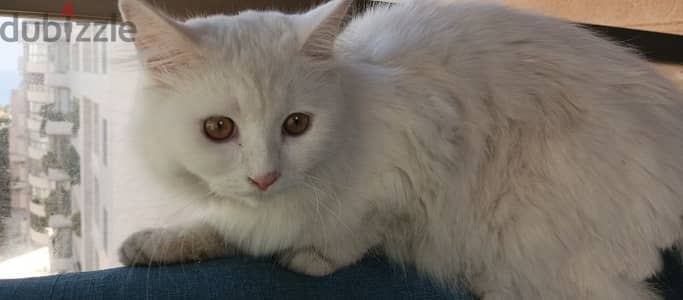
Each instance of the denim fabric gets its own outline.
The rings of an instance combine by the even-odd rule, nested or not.
[[[87,272],[29,279],[0,281],[0,299],[65,299],[79,299],[98,300],[121,299],[127,300],[144,299],[343,299],[434,299],[473,300],[466,293],[451,291],[435,286],[411,269],[403,269],[393,266],[378,258],[368,258],[357,264],[324,278],[312,278],[290,272],[278,266],[271,260],[260,260],[245,258],[229,258],[212,261],[180,265],[151,267],[122,268],[92,272]]]
[[[29,279],[11,280],[0,280],[0,299],[20,300],[25,299],[85,299],[99,300],[122,299],[126,300],[147,299],[347,299],[353,300],[366,299],[433,299],[472,300],[476,299],[461,290],[450,291],[432,284],[411,269],[403,269],[390,265],[382,259],[368,258],[357,264],[324,278],[312,278],[292,273],[276,265],[272,260],[241,258],[229,258],[218,260],[180,265],[153,267],[122,268],[93,272],[87,272]],[[666,300],[683,300],[683,263],[677,251],[667,250],[663,254],[664,269],[648,281]]]

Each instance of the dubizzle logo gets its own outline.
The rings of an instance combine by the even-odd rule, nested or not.
[[[77,20],[76,13],[71,0],[67,0],[61,11],[61,15],[65,20],[50,20],[47,13],[42,16],[42,21],[32,18],[20,18],[18,14],[14,14],[11,21],[0,22],[0,39],[6,42],[35,42],[39,41],[46,42],[56,42],[62,40],[68,42],[115,42],[119,40],[125,42],[133,42],[136,31],[135,25],[130,22],[118,22],[117,15],[112,15],[108,22],[102,21],[91,21]]]
[[[67,0],[61,11],[62,16],[66,18],[73,18],[74,16],[74,9],[71,0]]]

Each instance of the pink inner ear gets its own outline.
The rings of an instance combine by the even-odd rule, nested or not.
[[[131,0],[122,0],[120,7],[126,21],[133,22],[137,28],[137,32],[135,38],[135,45],[142,55],[144,60],[144,64],[146,68],[156,75],[160,73],[167,73],[174,70],[191,65],[199,56],[196,46],[184,30],[183,26],[147,4],[139,1]]]
[[[322,59],[320,60],[330,59],[333,55],[335,41],[342,28],[341,28],[353,1],[349,0],[340,0],[334,9],[317,27],[310,35],[301,50],[307,55],[315,59]]]

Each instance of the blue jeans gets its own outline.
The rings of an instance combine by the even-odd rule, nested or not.
[[[218,260],[170,266],[123,268],[92,272],[77,273],[30,279],[6,280],[0,281],[0,299],[80,299],[95,300],[122,299],[126,300],[143,299],[324,299],[434,299],[473,300],[465,292],[447,289],[434,285],[410,268],[404,269],[391,265],[379,258],[368,258],[355,265],[323,278],[313,278],[293,273],[278,266],[271,260],[243,258],[228,258]]]

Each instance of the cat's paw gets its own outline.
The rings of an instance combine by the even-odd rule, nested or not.
[[[119,249],[118,253],[120,262],[126,266],[135,265],[146,265],[159,262],[159,256],[161,255],[159,245],[164,235],[166,234],[164,229],[148,229],[134,234],[127,238]]]
[[[280,262],[282,265],[295,272],[316,277],[322,277],[331,274],[339,269],[334,262],[311,247],[306,249],[293,250],[286,253],[280,257]]]
[[[186,228],[163,228],[143,230],[134,234],[125,240],[119,250],[119,259],[122,264],[129,265],[168,264],[193,261],[230,255],[236,255],[236,250],[232,247],[227,247],[223,240],[214,231],[207,227],[188,227]]]

